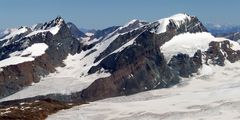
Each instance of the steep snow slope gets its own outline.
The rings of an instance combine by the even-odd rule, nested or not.
[[[119,30],[121,30],[128,27],[132,25],[133,27],[135,23],[136,24],[135,27],[140,27],[145,25],[142,23],[146,23],[145,22],[141,20],[134,19],[132,20],[126,24],[119,28]]]
[[[6,59],[0,61],[0,68],[3,67],[11,65],[15,65],[21,63],[29,61],[33,61],[36,57],[41,56],[43,54],[44,54],[48,47],[49,46],[44,43],[36,43],[22,51],[17,51],[11,54],[10,53],[10,57]]]
[[[119,32],[120,28],[119,28],[106,36],[101,42],[97,44],[92,48],[88,50],[82,52],[78,54],[73,55],[69,55],[64,62],[67,65],[64,67],[59,67],[56,72],[51,74],[46,77],[42,78],[40,82],[27,87],[24,89],[8,97],[1,99],[0,101],[4,101],[8,100],[25,98],[30,97],[55,93],[69,94],[73,92],[80,91],[84,89],[97,79],[110,76],[109,72],[108,74],[104,69],[102,69],[94,74],[88,75],[88,72],[91,67],[96,65],[100,63],[101,61],[100,59],[98,62],[94,63],[95,58],[99,56],[115,39],[121,35],[128,33],[128,31],[126,32]],[[57,18],[53,23],[56,23],[56,25],[52,27],[46,27],[46,30],[44,25],[27,35],[26,37],[29,37],[42,32],[50,31],[52,34],[56,34],[61,24],[62,20],[61,18]],[[121,28],[127,29],[131,31],[133,29],[136,29],[136,26],[133,28],[130,26],[125,26]],[[91,41],[85,41],[84,45],[85,44],[90,44],[93,42]],[[16,55],[20,54],[17,51],[10,55]],[[99,39],[94,40],[98,42]],[[50,22],[52,26],[52,21]]]
[[[0,101],[4,101],[8,100],[25,98],[40,95],[44,95],[52,93],[58,93],[69,94],[73,92],[80,91],[84,89],[89,86],[92,82],[99,78],[107,77],[111,75],[110,74],[104,71],[104,69],[94,74],[88,75],[88,70],[93,66],[99,63],[100,61],[96,63],[94,63],[95,57],[96,57],[109,46],[109,44],[119,36],[121,34],[117,34],[110,38],[109,38],[98,44],[93,48],[86,51],[83,51],[79,54],[73,55],[69,55],[65,61],[63,62],[67,65],[65,67],[61,67],[57,68],[57,72],[50,75],[44,78],[38,83],[32,85],[8,97],[1,99]],[[91,54],[87,55],[90,52],[95,49],[97,50]]]
[[[155,90],[145,92],[133,95],[106,99],[75,107],[68,110],[63,110],[53,115],[49,116],[47,120],[66,120],[64,119],[73,120],[77,119],[80,120],[121,120],[128,120],[137,119],[144,120],[148,119],[155,120],[200,120],[198,119],[205,120],[226,120],[239,119],[240,109],[240,97],[239,93],[240,87],[240,61],[235,63],[226,63],[226,67],[212,66],[208,66],[204,65],[197,75],[193,77],[188,79],[184,79],[180,84],[174,87],[165,89]]]
[[[7,39],[9,39],[15,36],[26,32],[27,30],[27,28],[26,27],[22,27],[18,29],[12,29],[6,30],[5,29],[4,34],[9,34],[7,35],[1,39],[0,40],[1,41]]]
[[[60,28],[61,27],[57,25],[57,26],[50,28],[46,30],[37,30],[32,32],[25,37],[29,37],[40,33],[47,32],[49,31],[50,32],[54,35],[57,34]]]
[[[0,101],[4,101],[16,99],[19,99],[41,95],[45,95],[53,93],[72,94],[70,93],[80,91],[86,88],[97,79],[107,77],[111,75],[111,74],[102,69],[96,73],[89,75],[88,74],[89,69],[93,66],[98,65],[101,61],[100,59],[98,62],[94,63],[95,58],[107,48],[117,37],[127,33],[122,33],[120,34],[115,31],[113,33],[106,37],[108,39],[105,39],[94,47],[93,48],[86,51],[82,51],[80,54],[70,55],[67,58],[64,62],[66,65],[65,67],[61,67],[57,68],[57,71],[44,78],[38,83],[32,85],[12,95],[2,99]],[[121,47],[113,52],[114,53],[118,52],[122,50],[133,43],[135,39],[132,39]],[[92,50],[96,51],[88,55],[89,52],[94,51]],[[112,34],[116,34],[114,35],[112,37]]]
[[[185,14],[179,13],[181,14],[177,14],[170,17],[158,20],[158,21],[160,25],[159,25],[156,33],[159,34],[167,31],[167,27],[170,23],[170,20],[174,20],[173,21],[177,26],[178,27],[185,22],[190,21],[191,17],[186,14]]]
[[[58,93],[69,94],[73,92],[80,91],[84,89],[97,79],[110,76],[111,74],[102,69],[94,74],[88,75],[88,72],[91,67],[97,65],[105,58],[110,54],[119,52],[131,45],[134,45],[135,39],[140,33],[136,34],[134,38],[127,41],[119,47],[106,56],[102,58],[95,63],[94,62],[97,57],[104,51],[108,48],[110,44],[120,36],[134,31],[138,29],[144,28],[143,31],[149,27],[150,31],[152,29],[150,25],[142,21],[137,20],[133,20],[109,34],[102,39],[102,38],[90,41],[85,41],[84,45],[85,44],[89,45],[93,41],[97,41],[101,39],[101,41],[92,48],[75,55],[69,55],[64,62],[66,66],[61,68],[57,68],[57,72],[50,75],[44,78],[38,83],[32,85],[12,95],[1,100],[2,101],[25,98],[30,97],[49,94],[54,93]],[[159,24],[161,28],[167,27],[170,20],[174,20],[175,24],[179,25],[189,20],[190,16],[183,14],[178,14],[171,17],[160,20]],[[31,35],[36,32],[48,30],[61,26],[62,18],[58,18],[52,22],[57,24],[48,23],[54,27],[47,27],[48,25],[43,26],[35,30],[38,30],[29,34]],[[163,24],[164,20],[166,23]],[[164,33],[165,31],[160,30]],[[146,28],[143,26],[146,25]],[[68,84],[66,84],[66,80]]]

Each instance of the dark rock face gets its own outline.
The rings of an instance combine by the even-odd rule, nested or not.
[[[139,35],[145,31],[152,31],[152,29],[156,29],[155,27],[159,25],[157,24],[156,26],[156,23],[148,24],[144,22],[139,22],[141,21],[137,20],[136,21],[128,26],[128,27],[118,30],[118,33],[123,33],[127,31],[127,30],[132,32],[128,32],[127,34],[121,35],[109,45],[109,47],[96,58],[94,62],[96,62],[103,58],[107,55],[120,47],[124,44],[136,37],[142,37],[137,35]],[[176,22],[175,24],[173,20],[170,20],[170,24],[167,27],[167,29],[168,33],[173,32],[174,34],[178,34],[188,32],[194,33],[199,32],[207,32],[207,30],[203,25],[198,19],[197,17],[192,17],[190,21],[188,20],[179,27],[177,27]],[[166,42],[166,39],[158,38],[159,39],[163,39],[158,41],[158,42],[162,42],[162,44]],[[147,25],[143,27],[142,27],[138,25],[142,24],[140,25]],[[135,30],[133,30],[137,28],[139,29]],[[166,37],[168,37],[167,34]],[[149,38],[144,38],[147,39]],[[169,38],[168,40],[170,40]]]
[[[199,68],[199,59],[197,54],[193,59],[185,55],[180,55],[172,59],[171,64],[167,64],[162,53],[160,51],[159,47],[169,40],[175,35],[186,32],[199,32],[206,31],[205,27],[201,24],[197,18],[193,17],[190,20],[186,21],[179,27],[171,19],[166,32],[158,35],[152,32],[153,29],[158,26],[156,22],[150,24],[136,20],[127,26],[120,28],[117,26],[111,27],[95,33],[94,38],[100,38],[110,37],[115,34],[124,33],[114,40],[95,60],[95,62],[104,59],[96,66],[94,66],[89,70],[89,74],[95,73],[103,68],[112,74],[110,77],[97,80],[88,88],[81,93],[82,99],[92,100],[119,95],[126,95],[157,88],[169,87],[179,82],[178,74],[186,77]],[[75,38],[73,31],[75,27],[71,23],[70,27],[65,23],[61,17],[57,17],[57,18],[49,22],[42,24],[38,24],[33,30],[46,30],[59,24],[61,30],[55,35],[53,35],[49,32],[39,33],[30,37],[21,36],[13,42],[15,44],[10,44],[4,48],[0,48],[6,51],[4,58],[8,57],[11,51],[21,50],[35,43],[46,43],[49,47],[44,55],[39,57],[38,60],[4,68],[4,70],[0,75],[3,79],[2,84],[1,96],[6,96],[13,93],[34,82],[39,82],[39,76],[43,76],[54,71],[56,66],[63,66],[62,60],[65,59],[68,54],[73,54],[78,53],[82,50],[87,50],[92,48],[97,43],[82,47],[81,43]],[[122,51],[112,54],[111,53],[134,38],[135,38],[135,43],[129,46]],[[184,64],[180,65],[174,65],[184,61]],[[184,69],[189,69],[190,72],[184,72]],[[101,95],[95,94],[99,92],[103,93]],[[14,81],[18,81],[20,82],[11,83]],[[94,50],[87,54],[87,55],[94,51]],[[24,73],[23,71],[29,71]]]
[[[206,59],[205,63],[208,64],[210,63],[216,65],[224,66],[224,61],[227,60],[228,60],[233,63],[234,62],[238,61],[239,59],[240,61],[240,51],[238,50],[239,51],[234,51],[234,50],[230,48],[231,44],[227,39],[226,41],[218,42],[213,41],[209,44],[209,48],[205,53],[206,57],[205,61]]]
[[[236,51],[230,48],[232,46],[230,42],[227,40],[219,42],[216,41],[212,41],[210,44],[209,42],[209,49],[206,51],[201,52],[200,50],[197,51],[193,57],[190,57],[186,54],[179,54],[175,56],[170,60],[169,65],[172,69],[176,71],[181,77],[189,77],[193,74],[191,73],[196,73],[198,70],[202,65],[202,63],[215,65],[224,66],[225,64],[224,62],[227,60],[233,63],[239,60],[240,60],[240,51],[238,50]],[[202,61],[203,59],[203,63]]]
[[[90,37],[90,40],[96,39],[100,39],[99,40],[89,45],[84,45],[82,48],[83,51],[85,51],[94,47],[97,43],[101,42],[104,38],[108,37],[109,34],[112,33],[117,30],[120,26],[114,26],[101,30],[97,30],[94,34],[94,35]]]
[[[159,34],[152,33],[153,29],[157,26],[156,23],[150,24],[137,30],[130,32],[119,37],[103,52],[96,58],[95,62],[103,58],[104,58],[97,66],[93,66],[89,71],[89,74],[91,74],[101,70],[101,67],[112,74],[110,77],[97,80],[91,85],[86,89],[82,91],[82,96],[85,100],[90,101],[101,99],[108,97],[112,97],[122,95],[127,95],[143,91],[152,89],[168,87],[177,84],[179,81],[179,76],[186,77],[190,76],[194,73],[198,71],[202,64],[202,55],[201,51],[197,51],[194,57],[190,58],[188,55],[180,54],[174,57],[169,64],[167,64],[162,53],[161,53],[159,48],[166,42],[170,40],[175,35],[186,32],[193,32],[191,33],[207,31],[205,27],[201,24],[197,18],[193,17],[191,20],[186,22],[179,27],[175,23],[170,21],[167,32]],[[109,55],[108,54],[120,47],[121,43],[125,43],[130,40],[135,37],[136,37],[134,44],[129,46],[120,52]]]
[[[197,17],[191,17],[191,18],[190,22],[188,19],[185,24],[181,24],[181,26],[177,29],[174,27],[176,26],[174,22],[170,20],[170,23],[168,27],[169,30],[173,29],[173,28],[177,30],[178,33],[183,33],[188,32],[192,33],[201,32],[207,32],[207,30],[204,26],[199,20]]]
[[[46,30],[50,28],[55,27],[57,25],[64,25],[62,26],[66,25],[65,21],[63,20],[61,16],[56,17],[55,19],[48,22],[46,22],[43,24],[41,23],[37,25],[34,29],[35,30]]]
[[[123,35],[118,36],[107,48],[107,49],[102,52],[95,60],[94,62],[96,62],[103,58],[114,51],[115,50],[119,48],[123,45],[130,41],[131,40],[136,36],[142,33],[145,29],[143,28],[144,29],[135,30],[131,32],[129,32]]]
[[[67,57],[68,54],[75,54],[81,52],[81,44],[76,38],[72,36],[70,29],[67,26],[64,21],[60,20],[62,18],[56,18],[55,20],[48,23],[42,24],[44,25],[39,28],[47,29],[45,28],[52,27],[52,25],[60,25],[61,26],[59,32],[55,35],[54,35],[49,32],[39,33],[35,35],[28,37],[23,37],[19,39],[21,40],[16,40],[16,42],[5,47],[0,48],[2,50],[4,50],[6,56],[2,56],[0,57],[5,58],[11,53],[15,51],[19,51],[35,43],[46,43],[48,46],[48,50],[47,48],[46,53],[41,56],[37,57],[34,61],[22,63],[17,65],[13,65],[1,68],[4,70],[0,73],[0,98],[14,93],[29,85],[30,85],[34,82],[38,82],[39,81],[41,76],[44,76],[50,73],[55,71],[55,67],[65,65],[61,62]]]
[[[182,33],[191,32],[189,33],[203,32],[207,32],[207,30],[204,26],[199,20],[197,17],[195,17],[191,16],[191,20],[187,19],[182,23],[181,22],[180,26],[176,25],[180,23],[175,23],[177,22],[171,19],[169,20],[169,24],[167,26],[167,31],[170,32],[177,32],[178,34]],[[161,25],[160,24],[159,22],[155,22],[153,23],[148,25],[149,29],[150,30],[154,32],[157,32],[157,28]]]
[[[132,22],[127,25],[129,26],[125,26],[117,31],[120,33],[123,33],[128,32],[135,29],[145,25],[149,23],[138,20],[132,20],[134,21],[130,21]]]
[[[99,65],[91,68],[89,74],[94,73],[102,68],[112,73],[110,77],[97,80],[85,90],[82,93],[82,97],[88,101],[98,100],[103,98],[116,96],[123,95],[127,95],[139,92],[153,89],[160,88],[168,87],[174,85],[179,82],[179,79],[172,69],[170,69],[165,60],[163,54],[159,51],[159,46],[161,39],[156,39],[159,38],[164,38],[166,34],[160,35],[157,37],[153,33],[149,32],[145,32],[139,36],[136,40],[136,45],[130,46],[122,51],[111,55],[102,60]]]
[[[74,104],[70,103],[70,104],[54,100],[48,99],[40,99],[38,100],[30,100],[18,101],[14,101],[3,103],[0,106],[0,114],[1,112],[0,120],[17,120],[15,119],[22,120],[45,120],[48,116],[49,115],[55,113],[60,110],[64,109],[68,109],[77,104]]]
[[[100,37],[104,38],[109,34],[113,32],[121,26],[111,26],[113,27],[109,27],[105,29],[101,30],[97,30],[94,34],[95,35],[91,37],[95,38],[100,38]]]
[[[8,58],[10,53],[12,53],[14,51],[25,49],[25,46],[21,45],[24,44],[25,41],[21,41],[22,38],[31,32],[33,31],[31,29],[26,27],[27,31],[25,32],[15,36],[9,39],[7,39],[0,41],[0,60],[2,60]],[[18,28],[21,29],[22,29],[22,27]]]
[[[191,73],[196,73],[198,70],[202,65],[202,54],[200,50],[198,50],[193,57],[189,57],[189,55],[185,54],[179,54],[175,56],[173,56],[173,57],[168,64],[169,66],[179,74],[179,76],[184,77],[189,77],[193,74]]]
[[[45,52],[48,54],[49,54],[52,64],[55,64],[57,67],[61,62],[62,64],[62,60],[66,58],[68,54],[73,54],[80,53],[81,51],[81,46],[82,46],[78,40],[72,36],[70,30],[66,27],[68,26],[62,26],[59,31],[55,36],[49,37],[50,38],[49,40],[47,37],[45,41],[47,45],[49,45],[49,49]]]
[[[235,32],[237,33],[232,33],[224,35],[222,36],[225,37],[234,41],[236,41],[240,40],[240,32]]]
[[[92,74],[102,70],[103,69],[112,74],[109,77],[96,80],[87,88],[82,91],[77,92],[70,95],[66,95],[52,94],[44,96],[38,96],[32,99],[43,99],[50,98],[55,100],[59,100],[67,102],[92,101],[110,97],[133,94],[138,92],[160,88],[164,88],[172,86],[178,83],[180,79],[179,77],[190,77],[192,74],[197,72],[202,65],[202,60],[206,60],[206,63],[211,60],[215,63],[213,64],[222,65],[225,59],[234,62],[239,59],[239,52],[228,48],[232,45],[227,41],[210,43],[210,48],[206,51],[196,51],[195,55],[191,57],[185,54],[178,54],[171,59],[169,63],[166,62],[163,55],[159,49],[162,45],[170,40],[176,35],[187,32],[195,33],[196,32],[203,32],[207,31],[206,29],[196,17],[192,17],[191,20],[188,20],[179,26],[171,19],[170,22],[165,33],[155,34],[153,29],[157,29],[159,23],[150,23],[152,24],[142,23],[140,27],[140,21],[136,21],[127,27],[126,28],[112,27],[95,34],[94,38],[103,38],[111,36],[115,34],[124,33],[120,35],[95,59],[95,63],[101,61],[97,65],[92,67],[87,73]],[[62,60],[69,54],[73,54],[78,53],[82,50],[87,50],[93,48],[96,43],[86,46],[82,46],[78,40],[73,36],[70,29],[60,18],[56,18],[55,20],[38,26],[36,29],[45,29],[52,25],[61,24],[61,30],[55,35],[53,35],[49,32],[38,34],[31,37],[22,38],[22,41],[29,41],[29,45],[42,42],[46,43],[49,47],[44,55],[40,57],[36,61],[21,64],[18,66],[11,66],[4,68],[4,71],[0,75],[3,79],[3,86],[0,86],[3,89],[2,96],[5,96],[15,92],[32,83],[33,82],[39,82],[39,76],[43,76],[55,70],[54,67],[63,65]],[[134,43],[128,46],[124,49],[115,53],[111,53],[114,51],[134,38],[135,38]],[[14,73],[12,78],[16,78],[16,76],[24,76],[20,79],[8,79],[8,74],[11,74]],[[97,50],[96,48],[85,55],[88,55]],[[12,84],[13,81],[22,81]],[[12,92],[10,93],[4,92],[8,90]],[[228,55],[224,55],[225,52]],[[24,71],[30,71],[28,72],[23,72]]]
[[[47,113],[36,111],[41,114],[47,115],[55,110],[63,109],[70,107],[65,104],[59,104],[59,101],[66,103],[80,103],[80,104],[115,96],[128,95],[144,91],[161,88],[166,88],[178,84],[181,77],[190,77],[202,67],[202,63],[206,64],[210,64],[223,66],[225,61],[235,62],[240,59],[240,51],[236,51],[231,48],[232,44],[228,40],[219,42],[214,41],[209,44],[209,49],[206,51],[197,50],[193,57],[186,54],[179,54],[172,57],[169,63],[165,61],[164,56],[161,52],[160,47],[165,43],[172,39],[176,35],[187,32],[193,33],[200,32],[206,32],[207,30],[197,18],[193,17],[179,26],[172,19],[170,22],[165,33],[157,34],[154,32],[160,24],[156,22],[150,24],[142,23],[145,25],[140,27],[140,21],[136,21],[127,27],[122,29],[118,27],[112,27],[98,32],[93,36],[96,38],[103,38],[95,43],[83,47],[77,39],[73,36],[71,31],[67,25],[58,17],[53,21],[44,24],[40,24],[35,29],[45,29],[53,25],[62,24],[59,33],[53,35],[49,32],[38,34],[34,36],[26,38],[21,38],[21,41],[28,41],[29,45],[42,42],[46,43],[49,47],[45,54],[39,57],[34,61],[20,64],[3,68],[3,72],[0,72],[0,96],[6,96],[13,93],[34,82],[39,82],[39,76],[47,75],[49,72],[53,72],[55,67],[63,65],[62,60],[69,54],[73,54],[78,53],[82,50],[86,51],[94,47],[96,43],[100,42],[106,37],[112,36],[121,33],[125,33],[118,36],[100,55],[95,58],[95,63],[100,62],[95,66],[91,67],[88,73],[93,74],[101,71],[101,69],[111,73],[111,76],[95,80],[90,86],[83,90],[68,95],[56,94],[51,94],[1,103],[0,107],[25,101],[33,101],[38,100],[43,101],[43,105],[47,104],[52,106],[45,108]],[[113,53],[111,53],[134,38],[135,39],[133,44],[120,51]],[[16,42],[16,49],[20,50],[22,43]],[[15,115],[20,115],[18,114],[12,113],[5,117],[11,118]],[[86,56],[96,51],[98,49],[93,49],[87,53]],[[27,111],[31,113],[29,118],[36,115],[31,111]],[[26,115],[24,111],[19,113]]]
[[[0,96],[2,97],[15,93],[15,92],[20,90],[24,87],[30,85],[34,82],[38,82],[40,80],[40,76],[42,76],[46,75],[50,72],[52,72],[56,69],[54,69],[54,65],[50,64],[45,64],[48,63],[49,57],[47,54],[44,54],[43,56],[37,57],[35,61],[22,63],[17,65],[13,65],[5,67],[4,67],[2,72],[0,72]]]
[[[68,21],[67,25],[70,30],[72,34],[75,38],[88,37],[84,34],[86,33],[81,32],[73,23],[69,22]]]

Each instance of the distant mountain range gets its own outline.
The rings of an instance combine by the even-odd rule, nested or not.
[[[96,29],[91,29],[83,28],[79,28],[79,30],[85,33],[94,33],[98,30]]]
[[[182,85],[182,81],[194,78],[200,74],[205,76],[199,76],[197,80],[200,81],[211,77],[211,73],[217,72],[215,66],[220,66],[229,70],[231,68],[226,67],[226,63],[237,63],[240,59],[240,46],[237,42],[224,38],[219,38],[212,35],[208,31],[217,36],[220,34],[216,25],[213,29],[209,24],[208,30],[196,16],[181,13],[169,17],[150,22],[135,19],[121,26],[114,26],[101,30],[95,30],[92,32],[87,30],[83,32],[76,27],[73,23],[67,22],[60,16],[54,19],[44,23],[39,23],[32,27],[23,26],[16,29],[12,29],[5,33],[0,40],[0,106],[1,119],[44,119],[49,115],[57,112],[62,109],[67,109],[71,107],[112,97],[125,96],[147,91],[164,88],[169,89],[176,85]],[[167,97],[173,92],[165,92],[163,96],[158,95],[159,99]],[[198,104],[192,104],[190,109],[195,109]],[[224,29],[224,32],[234,31],[232,29]],[[175,103],[170,106],[178,106],[177,98]],[[200,91],[186,91],[195,93]],[[180,99],[187,99],[186,95]],[[121,114],[123,117],[128,115]],[[93,34],[85,34],[89,32]],[[220,73],[224,75],[228,73]],[[145,98],[147,100],[153,98]],[[188,104],[188,100],[184,101]],[[144,112],[138,114],[146,114]]]
[[[240,24],[239,26],[235,25],[223,25],[209,24],[204,25],[207,27],[208,31],[214,35],[214,36],[221,37],[225,37],[232,40],[236,41],[240,40]]]
[[[4,33],[4,30],[0,30],[0,38],[3,37]]]

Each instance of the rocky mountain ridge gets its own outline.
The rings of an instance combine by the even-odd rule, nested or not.
[[[179,83],[182,78],[187,78],[197,73],[200,68],[204,65],[215,65],[224,66],[225,61],[235,62],[240,59],[240,45],[236,42],[225,39],[218,39],[207,33],[207,29],[202,24],[197,17],[184,14],[179,14],[153,22],[146,22],[139,20],[134,20],[120,27],[113,27],[97,32],[91,37],[82,36],[77,38],[62,18],[58,17],[52,21],[37,25],[32,31],[26,28],[25,32],[9,38],[0,40],[1,45],[0,50],[3,51],[1,55],[2,60],[7,59],[12,57],[14,52],[18,51],[22,51],[28,47],[37,43],[44,43],[49,46],[45,53],[31,61],[24,62],[16,65],[4,66],[0,72],[1,88],[0,92],[3,99],[4,106],[13,103],[18,103],[25,100],[30,101],[50,99],[67,103],[85,103],[106,98],[132,94],[153,89],[166,88],[170,87]],[[58,79],[63,76],[72,77],[74,78],[71,84],[65,86],[68,90],[73,82],[76,88],[68,93],[49,91],[42,93],[40,88],[38,94],[29,96],[25,91],[34,89],[43,82],[47,82],[47,80],[41,81],[40,77],[44,76],[56,71],[56,76],[50,77],[51,79],[55,77],[52,82],[60,85]],[[67,83],[69,79],[62,80]],[[87,84],[84,88],[80,86]],[[37,83],[30,87],[32,83]],[[56,87],[54,83],[52,87]],[[23,92],[26,96],[22,95]],[[17,96],[19,94],[22,96]]]
[[[62,18],[58,17],[56,19],[45,23],[41,25],[37,25],[32,31],[30,28],[24,27],[18,29],[20,32],[22,28],[27,30],[12,37],[8,37],[9,35],[1,39],[1,45],[0,49],[1,53],[1,60],[5,59],[9,59],[13,58],[19,55],[13,55],[13,53],[20,52],[28,47],[37,43],[44,43],[49,46],[44,54],[40,56],[36,56],[35,61],[24,61],[16,65],[2,66],[2,70],[0,74],[1,85],[0,96],[2,97],[13,93],[18,91],[27,86],[32,84],[34,82],[38,82],[42,76],[44,76],[50,73],[55,71],[55,67],[59,66],[63,66],[62,60],[66,58],[68,54],[75,54],[81,52],[81,43],[77,39],[73,37],[70,30],[65,23]],[[22,59],[27,58],[23,56]]]

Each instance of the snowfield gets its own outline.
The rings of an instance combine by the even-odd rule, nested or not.
[[[101,60],[95,63],[94,62],[95,58],[108,47],[110,43],[116,39],[120,34],[116,34],[108,39],[102,40],[104,41],[98,44],[94,47],[93,48],[86,51],[82,51],[80,54],[70,55],[63,62],[67,65],[64,67],[58,67],[56,72],[49,75],[41,79],[41,81],[25,88],[22,90],[14,94],[4,98],[0,100],[0,101],[4,101],[32,97],[40,95],[44,95],[56,93],[66,94],[70,94],[73,92],[77,92],[82,90],[86,88],[93,82],[97,79],[107,77],[111,75],[110,73],[105,72],[105,70],[103,69],[94,74],[88,75],[88,72],[91,67],[96,65],[100,63]],[[98,50],[89,55],[86,55],[90,52],[95,49],[97,49]]]
[[[0,40],[0,41],[4,40],[9,39],[17,35],[27,32],[27,28],[25,27],[23,27],[19,29],[9,29],[8,31],[8,29],[4,31],[4,34],[8,34],[8,35],[1,39]]]
[[[234,50],[240,50],[240,46],[239,43],[229,40],[225,38],[216,38],[209,33],[205,32],[200,32],[202,33],[185,33],[175,36],[169,41],[160,47],[161,51],[164,55],[166,60],[169,61],[170,61],[171,57],[180,53],[187,54],[191,57],[195,54],[197,50],[206,51],[209,47],[209,43],[213,41],[218,41],[220,42],[226,40],[231,41],[229,42],[233,45],[229,47],[231,47]]]
[[[40,56],[45,53],[45,51],[49,48],[47,47],[49,46],[44,43],[36,43],[22,51],[17,51],[11,54],[10,53],[10,57],[0,61],[0,68],[3,67],[9,66],[10,65],[14,65],[30,61],[32,61],[38,56]]]
[[[54,27],[49,28],[51,29],[45,30],[37,30],[32,32],[25,37],[30,37],[40,33],[48,32],[48,31],[52,33],[50,34],[56,35],[60,29],[60,26],[58,25]]]
[[[39,83],[33,83],[33,84],[14,94],[9,96],[2,99],[0,99],[0,102],[5,101],[17,99],[21,99],[40,95],[44,95],[57,93],[64,94],[70,94],[74,92],[77,92],[81,91],[86,88],[90,85],[97,79],[107,77],[109,77],[111,74],[107,72],[103,69],[93,74],[89,75],[88,72],[91,67],[94,66],[98,65],[105,57],[97,62],[95,64],[94,62],[95,58],[107,48],[115,39],[121,35],[125,34],[127,33],[118,33],[118,28],[117,30],[111,33],[104,39],[99,43],[89,50],[83,51],[81,53],[73,55],[69,55],[64,61],[64,62],[66,66],[64,67],[58,67],[56,72],[42,78]],[[111,54],[114,53],[119,52],[134,43],[135,38],[134,38],[120,48],[112,52]],[[85,44],[89,44],[93,41],[87,41],[86,39]],[[12,55],[18,54],[17,52]],[[88,55],[91,51],[92,53]]]
[[[145,22],[142,20],[132,19],[134,20],[132,20],[126,24],[120,27],[119,26],[119,30],[123,30],[121,29],[128,27],[138,21],[140,22],[139,24],[140,27],[144,26],[141,22]]]
[[[204,64],[199,71],[190,78],[182,78],[181,82],[173,87],[148,91],[128,96],[123,96],[96,101],[91,103],[74,107],[70,109],[60,111],[55,114],[49,116],[46,120],[210,120],[229,120],[240,119],[240,61],[235,63],[231,63],[226,60],[224,67]],[[82,43],[85,45],[89,45],[100,40],[102,41],[98,43],[92,48],[75,55],[68,55],[64,62],[66,66],[56,68],[56,72],[43,77],[38,83],[34,83],[20,91],[7,97],[0,99],[0,102],[18,99],[22,99],[42,95],[53,94],[57,93],[62,94],[70,94],[74,92],[79,92],[91,85],[96,79],[109,77],[111,74],[103,69],[89,75],[88,72],[90,68],[99,64],[106,56],[94,64],[94,60],[105,50],[109,47],[110,44],[120,36],[127,33],[121,33],[120,30],[130,26],[138,20],[133,20],[109,34],[106,37],[92,40],[90,38],[91,34],[87,37],[83,38]],[[222,41],[228,39],[222,38],[216,38],[209,33],[205,32],[200,33],[186,33],[174,36],[171,40],[167,42],[160,47],[161,52],[164,54],[166,60],[169,61],[172,57],[172,56],[180,53],[187,54],[192,57],[197,50],[206,51],[209,47],[209,43],[212,41]],[[0,72],[3,71],[3,67],[17,64],[29,61],[33,61],[37,56],[43,55],[49,46],[44,43],[36,43],[22,51],[16,51],[10,54],[9,58],[0,61]],[[167,18],[161,19],[156,23],[159,23],[157,27],[153,32],[157,34],[166,32],[170,19],[179,27],[182,23],[190,21],[191,17],[185,14],[178,14]],[[61,26],[57,24],[56,26],[43,30],[42,29],[31,32],[26,37],[34,36],[36,34],[49,31],[54,35],[57,34]],[[140,33],[117,49],[108,55],[115,53],[120,52],[132,45],[136,45],[136,40]],[[27,28],[22,28],[11,33],[1,40],[26,32]],[[231,45],[230,47],[234,50],[240,50],[240,46],[238,42],[230,41]],[[139,27],[133,29],[130,31],[136,30],[144,26],[141,22]]]
[[[117,33],[118,29],[110,34],[104,39],[99,43],[89,50],[83,51],[81,53],[73,55],[69,55],[64,61],[64,62],[66,66],[64,67],[58,67],[56,72],[49,75],[41,79],[42,80],[38,83],[33,84],[14,94],[4,98],[0,100],[1,103],[1,101],[5,101],[17,99],[21,99],[40,95],[44,95],[57,93],[64,94],[70,94],[74,92],[78,92],[81,91],[86,88],[90,85],[97,79],[107,77],[109,77],[111,74],[107,72],[103,69],[93,74],[89,75],[88,72],[91,67],[94,66],[98,65],[105,57],[98,61],[99,62],[94,63],[95,58],[107,48],[117,37],[127,33]],[[134,44],[135,38],[134,38],[128,42],[118,49],[112,52],[111,54],[118,52],[119,52],[124,49],[133,44]],[[86,45],[93,41],[85,41]],[[92,50],[96,51],[88,55],[89,52],[94,51]]]
[[[174,21],[178,28],[182,23],[192,20],[191,19],[191,17],[189,15],[181,13],[174,15],[167,18],[165,18],[158,20],[158,21],[160,25],[159,25],[157,30],[156,33],[158,34],[163,33],[167,31],[167,25],[169,25],[170,21],[170,20],[174,20]]]
[[[149,91],[129,96],[126,96],[111,98],[90,103],[85,105],[77,106],[67,110],[63,110],[55,114],[49,116],[47,120],[107,120],[134,120],[132,119],[141,120],[235,120],[240,119],[240,96],[239,92],[240,90],[240,61],[235,63],[226,63],[226,67],[214,66],[210,66],[204,65],[202,69],[194,77],[187,79],[183,79],[180,84],[171,88],[161,89]]]

